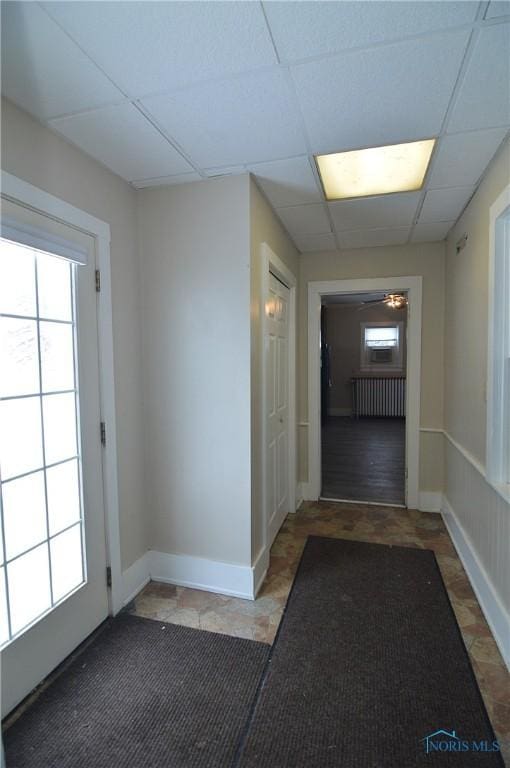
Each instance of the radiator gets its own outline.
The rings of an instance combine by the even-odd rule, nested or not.
[[[405,394],[406,381],[405,377],[356,377],[352,379],[353,415],[357,417],[363,416],[400,417],[405,417]]]

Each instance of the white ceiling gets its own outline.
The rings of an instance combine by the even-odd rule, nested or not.
[[[183,183],[217,175],[252,172],[298,248],[303,252],[443,239],[472,195],[486,167],[510,128],[510,5],[508,1],[477,2],[235,2],[2,2],[2,93],[136,187]],[[317,176],[313,154],[437,137],[438,141],[423,191],[326,203]]]

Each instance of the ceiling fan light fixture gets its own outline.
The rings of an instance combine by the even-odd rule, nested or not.
[[[383,300],[390,308],[395,309],[402,309],[407,306],[408,302],[407,297],[402,294],[390,294]]]
[[[326,199],[329,201],[418,190],[422,188],[436,139],[428,139],[420,141],[321,155],[317,155],[315,159]]]

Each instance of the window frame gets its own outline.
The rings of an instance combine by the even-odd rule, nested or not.
[[[386,321],[360,321],[360,372],[383,372],[387,371],[394,372],[403,371],[403,351],[402,347],[403,331],[404,321]],[[369,356],[369,348],[365,342],[365,332],[367,328],[375,328],[377,327],[396,327],[398,332],[398,341],[394,348],[394,360],[390,363],[370,363]]]
[[[510,501],[510,306],[510,184],[503,190],[490,208],[489,251],[488,329],[487,388],[487,434],[486,457],[486,479],[506,501]]]

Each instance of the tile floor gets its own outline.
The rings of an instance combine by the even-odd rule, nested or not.
[[[490,718],[497,736],[504,748],[505,759],[510,767],[510,677],[440,515],[395,508],[320,502],[303,504],[297,513],[288,517],[273,544],[269,571],[258,597],[254,602],[191,589],[151,582],[136,598],[129,610],[138,615],[197,628],[253,639],[272,644],[281,616],[306,539],[309,534],[434,549]]]

